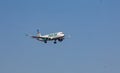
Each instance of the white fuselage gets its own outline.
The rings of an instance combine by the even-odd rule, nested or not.
[[[53,40],[57,39],[62,38],[65,36],[63,32],[56,32],[58,33],[53,33],[46,35],[40,37],[49,38],[48,40]],[[43,39],[39,38],[40,41],[43,41]]]

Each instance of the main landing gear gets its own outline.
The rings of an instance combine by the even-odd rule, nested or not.
[[[55,45],[57,43],[55,39],[54,42]]]
[[[56,44],[57,42],[55,39],[53,43]],[[44,41],[44,43],[47,43],[47,41]]]
[[[46,39],[44,42],[45,43],[47,43]]]

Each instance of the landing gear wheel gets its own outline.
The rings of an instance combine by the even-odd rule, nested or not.
[[[47,43],[47,41],[44,41],[44,43]]]
[[[58,42],[54,41],[54,45],[55,44]]]

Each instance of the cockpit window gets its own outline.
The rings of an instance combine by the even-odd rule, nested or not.
[[[60,32],[60,34],[65,34],[62,32]]]

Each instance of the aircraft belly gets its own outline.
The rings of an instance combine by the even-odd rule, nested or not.
[[[56,36],[51,38],[53,39],[51,40],[59,39],[60,38],[64,38],[60,36]]]

